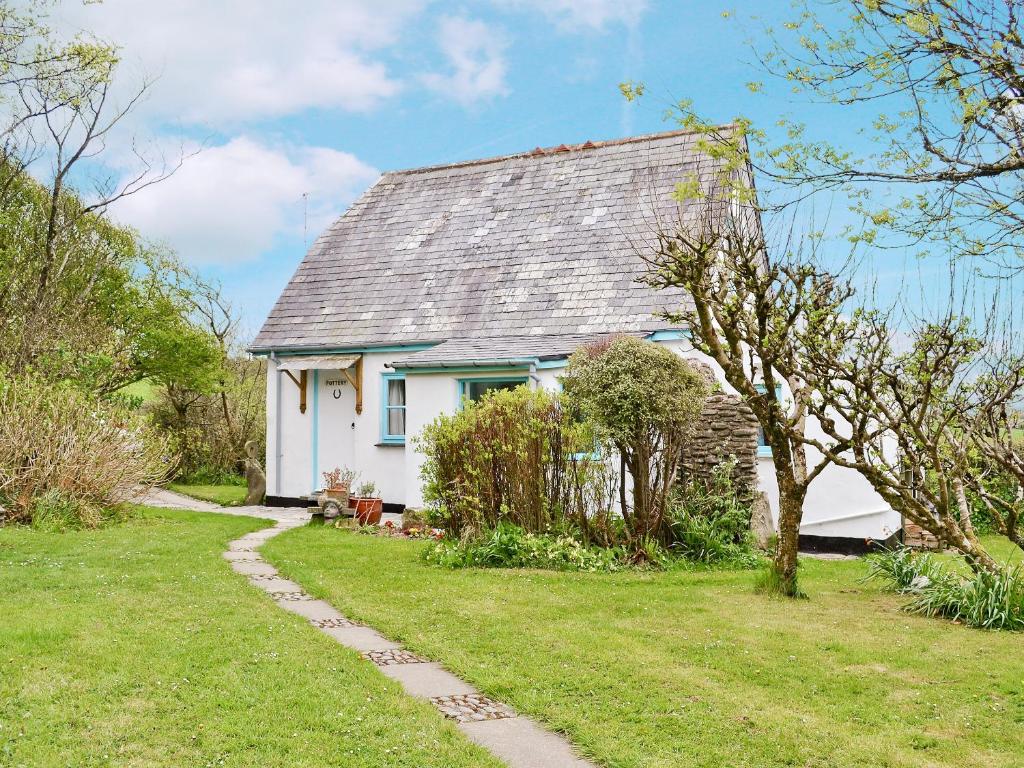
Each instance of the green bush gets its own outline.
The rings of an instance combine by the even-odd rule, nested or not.
[[[692,481],[676,494],[669,515],[669,534],[672,548],[691,560],[708,564],[728,564],[739,567],[756,567],[761,561],[752,543],[750,530],[751,512],[749,501],[736,487],[733,478],[735,460],[729,460],[716,467],[707,481]]]
[[[42,525],[64,527],[92,527],[102,522],[106,510],[130,498],[137,487],[151,485],[162,480],[173,462],[169,441],[136,412],[69,386],[56,385],[28,376],[0,380],[0,503],[12,521],[33,523],[39,517]]]
[[[966,577],[945,568],[928,554],[918,554],[904,547],[870,556],[868,579],[882,580],[892,591],[912,596],[912,601],[905,606],[906,611],[932,617],[943,617],[982,629],[1024,630],[1024,568],[1007,566],[995,571],[979,570]]]
[[[427,457],[420,473],[431,522],[457,537],[467,530],[492,530],[502,523],[510,523],[533,533],[574,529],[586,540],[608,540],[608,513],[615,487],[609,488],[608,468],[593,452],[594,441],[586,425],[575,422],[564,412],[557,397],[545,391],[520,387],[513,390],[493,391],[451,415],[442,415],[424,430],[417,443]]]
[[[687,436],[702,409],[711,387],[700,372],[672,351],[654,343],[623,335],[581,348],[570,359],[563,382],[567,402],[587,421],[595,425],[597,434],[609,451],[620,456],[622,468],[629,472],[631,505],[621,498],[619,511],[632,542],[651,536],[666,544],[665,528],[674,485],[678,477]]]
[[[496,528],[479,536],[456,539],[447,537],[431,543],[422,554],[426,562],[451,568],[478,567],[505,568],[529,568],[594,572],[618,571],[628,563],[627,551],[620,547],[598,547],[588,546],[566,534],[538,534],[530,533],[517,526],[502,521]]]

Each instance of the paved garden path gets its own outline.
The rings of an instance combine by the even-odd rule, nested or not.
[[[575,755],[569,743],[561,736],[547,730],[531,719],[518,715],[509,707],[485,696],[438,664],[414,654],[370,628],[347,619],[326,601],[313,599],[295,582],[285,579],[258,553],[258,548],[269,539],[285,531],[308,523],[310,516],[305,509],[258,507],[221,507],[161,489],[155,489],[138,500],[150,505],[259,517],[275,521],[275,525],[246,535],[230,543],[224,555],[235,571],[246,576],[251,584],[267,592],[280,607],[305,618],[314,626],[343,645],[357,651],[384,674],[399,682],[408,694],[428,700],[457,725],[470,740],[487,749],[513,768],[595,768],[594,764]]]

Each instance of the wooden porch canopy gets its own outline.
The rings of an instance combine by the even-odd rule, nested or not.
[[[308,370],[340,370],[355,390],[355,410],[357,414],[362,414],[362,355],[339,355],[316,355],[278,358],[277,369],[285,372],[300,390],[300,413],[305,413],[308,375]],[[298,379],[293,372],[298,372]]]

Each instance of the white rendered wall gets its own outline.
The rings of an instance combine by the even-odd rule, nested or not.
[[[285,373],[275,371],[272,360],[268,370],[268,494],[289,497],[305,496],[322,486],[322,473],[337,467],[348,467],[360,473],[357,482],[372,481],[386,503],[405,504],[404,463],[407,446],[380,446],[382,385],[381,375],[394,353],[372,353],[363,355],[363,409],[360,415],[355,414],[355,393],[341,371],[321,370],[308,372],[306,414],[299,413],[299,389]],[[280,415],[276,408],[276,386],[280,387]],[[278,414],[280,418],[280,446],[276,439]],[[275,453],[280,455],[280,477],[278,477]]]
[[[811,483],[805,502],[801,530],[804,535],[835,537],[886,539],[900,529],[901,519],[858,472],[848,468],[829,466]],[[771,457],[758,457],[757,465],[760,490],[766,494],[776,526],[778,521],[779,496],[773,463]],[[735,394],[735,389],[726,383],[721,368],[707,356],[694,350],[687,340],[662,342],[682,357],[699,361],[710,366],[721,383],[724,391]],[[826,437],[816,419],[808,418],[807,435],[825,441]],[[819,460],[821,453],[809,447],[807,457],[809,467],[813,467]],[[784,398],[789,391],[783,383]]]
[[[291,497],[304,496],[321,485],[321,472],[343,465],[358,470],[361,480],[373,481],[386,502],[418,507],[423,505],[420,471],[424,456],[414,448],[414,438],[441,413],[453,413],[459,405],[459,379],[530,376],[527,371],[464,373],[408,373],[406,377],[406,446],[379,446],[381,424],[382,372],[393,372],[383,365],[396,357],[394,352],[364,354],[363,414],[358,417],[354,411],[354,393],[339,371],[310,371],[306,415],[298,413],[298,388],[282,373],[275,372],[273,360],[268,368],[268,494]],[[809,535],[885,539],[900,528],[900,518],[856,471],[830,466],[810,485],[801,531]],[[769,500],[775,522],[778,516],[778,492],[771,458],[757,459],[760,488]],[[661,342],[684,358],[702,361],[717,373],[725,391],[735,392],[721,377],[721,369],[707,357],[693,350],[687,341]],[[557,392],[562,369],[540,369],[533,373],[533,384]],[[278,447],[275,424],[278,395],[281,403],[281,439]],[[815,420],[809,420],[808,433],[824,438]],[[275,451],[280,454],[280,479],[274,459]],[[808,459],[812,466],[817,457],[811,449]],[[312,466],[315,451],[317,467]]]

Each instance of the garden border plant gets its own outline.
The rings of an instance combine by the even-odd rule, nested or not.
[[[689,363],[665,347],[627,335],[618,335],[583,347],[571,356],[562,384],[569,407],[592,425],[605,455],[619,456],[619,509],[627,534],[626,544],[638,558],[643,558],[651,543],[669,544],[667,522],[674,488],[679,475],[687,436],[700,414],[711,387],[702,374]],[[627,472],[629,476],[631,499],[627,499]]]

